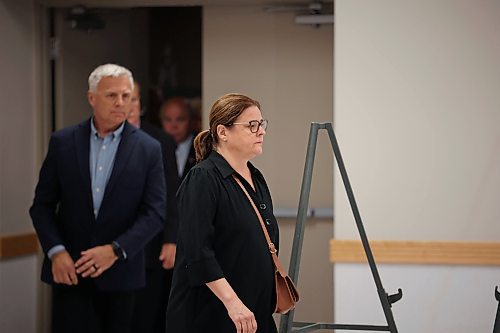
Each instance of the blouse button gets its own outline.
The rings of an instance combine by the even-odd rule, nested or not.
[[[271,220],[270,219],[266,219],[265,221],[267,226],[268,224],[268,226],[271,225]]]
[[[266,205],[263,203],[262,204],[261,203],[259,207],[261,208],[259,209],[265,210],[266,209]]]

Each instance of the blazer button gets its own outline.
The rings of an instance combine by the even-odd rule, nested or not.
[[[270,219],[266,219],[265,221],[266,225],[269,225],[267,226],[271,225],[271,220]]]
[[[266,205],[263,203],[262,204],[261,203],[259,207],[261,208],[259,209],[265,210],[266,209]]]

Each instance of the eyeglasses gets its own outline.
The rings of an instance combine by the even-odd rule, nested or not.
[[[262,127],[263,130],[266,130],[268,125],[268,120],[264,119],[263,119],[259,121],[257,120],[252,120],[247,123],[232,123],[232,125],[245,125],[250,128],[251,133],[256,133],[258,132],[260,127]]]

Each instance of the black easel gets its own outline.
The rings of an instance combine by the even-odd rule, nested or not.
[[[493,333],[500,333],[500,293],[498,290],[498,286],[496,286],[495,289],[495,297],[496,299],[499,303],[497,310],[497,312],[494,324]]]
[[[331,123],[311,123],[310,132],[299,203],[297,219],[291,256],[289,270],[289,275],[294,282],[297,283],[301,256],[302,246],[305,228],[309,199],[317,140],[319,130],[323,129],[327,130],[333,150],[343,181],[364,249],[377,289],[379,297],[387,322],[387,326],[364,325],[354,324],[314,323],[293,322],[294,311],[291,311],[281,317],[280,328],[279,333],[300,332],[310,332],[322,329],[334,329],[353,330],[376,331],[387,331],[393,333],[398,333],[391,308],[392,304],[396,302],[402,298],[402,291],[398,288],[398,293],[393,295],[388,295],[384,290],[368,240],[345,168],[338,144]]]

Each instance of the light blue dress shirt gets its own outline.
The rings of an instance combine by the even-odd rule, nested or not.
[[[121,140],[121,136],[124,127],[124,123],[116,130],[102,139],[98,134],[92,120],[91,122],[90,151],[89,162],[94,213],[95,217],[97,218],[107,184],[111,175],[113,169],[116,153]]]
[[[94,214],[96,220],[102,202],[106,187],[112,172],[117,151],[122,135],[124,127],[124,123],[116,130],[103,138],[100,137],[94,125],[94,118],[91,118],[91,125],[90,142],[89,163]],[[47,254],[50,259],[53,255],[65,249],[64,245],[60,244],[51,248]]]
[[[176,151],[176,158],[178,169],[178,174],[181,179],[184,173],[184,169],[188,159],[192,144],[193,140],[193,135],[189,135],[187,139],[182,142],[178,144]]]

